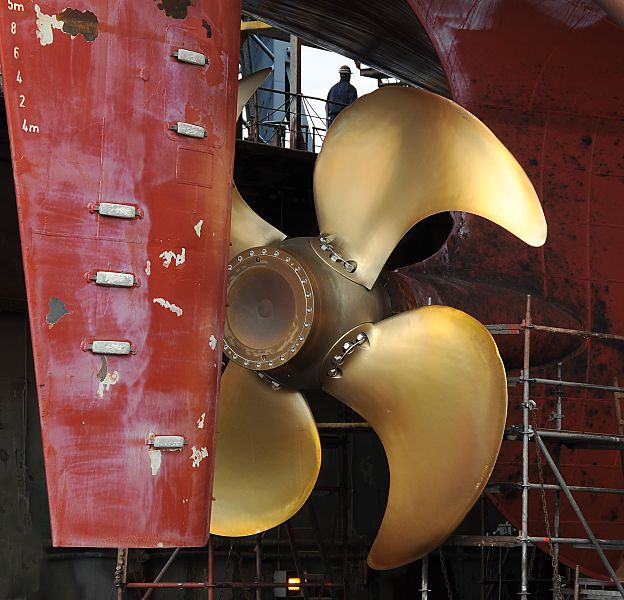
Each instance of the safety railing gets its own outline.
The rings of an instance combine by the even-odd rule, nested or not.
[[[292,93],[270,88],[261,87],[257,90],[285,97],[279,105],[271,107],[259,103],[256,94],[251,98],[243,117],[243,129],[249,141],[281,147],[318,152],[322,146],[327,130],[327,120],[324,115],[326,99],[297,93]],[[269,131],[268,135],[262,135],[262,129]]]

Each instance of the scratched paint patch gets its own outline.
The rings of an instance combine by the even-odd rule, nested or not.
[[[197,425],[198,429],[203,429],[205,420],[206,413],[204,412],[197,421]]]
[[[71,313],[67,309],[63,301],[56,297],[51,297],[48,302],[49,311],[46,317],[46,323],[50,329],[55,325],[65,316]]]
[[[165,251],[158,256],[163,260],[163,267],[169,268],[170,264],[175,260],[175,265],[178,266],[182,265],[186,259],[186,255],[185,248],[182,248],[180,253],[175,253],[177,252],[171,250]]]
[[[210,39],[212,36],[212,29],[210,24],[204,18],[202,21],[202,26],[206,31],[206,37]]]
[[[96,15],[90,11],[80,11],[69,7],[57,14],[47,14],[43,12],[38,4],[34,5],[36,16],[36,36],[39,40],[41,45],[44,46],[52,44],[54,40],[54,30],[59,30],[75,39],[78,35],[82,35],[86,41],[93,42],[97,38],[99,24]]]
[[[110,391],[111,385],[115,385],[119,380],[119,371],[108,372],[108,365],[106,356],[101,356],[101,367],[96,376],[98,380],[98,387],[97,394],[102,400],[105,391]]]
[[[49,15],[42,12],[38,4],[35,4],[34,7],[37,18],[36,21],[36,28],[37,26],[36,36],[39,40],[41,45],[45,46],[53,43],[54,39],[53,29],[62,30],[63,23],[59,21],[56,15]]]
[[[185,19],[188,14],[188,8],[195,5],[196,0],[153,0],[157,2],[157,6],[160,10],[164,10],[166,15],[175,19]]]
[[[201,230],[204,222],[203,219],[201,219],[195,224],[194,229],[198,238],[202,237],[201,236]]]
[[[183,313],[182,309],[176,305],[163,298],[154,298],[152,302],[157,304],[169,310],[177,316],[180,317]]]
[[[192,467],[195,468],[199,467],[201,463],[204,459],[208,457],[208,452],[206,446],[199,449],[194,446],[192,448],[192,453],[190,457],[189,457],[192,463]]]
[[[209,345],[212,350],[215,350],[217,346],[218,341],[216,337],[215,336],[211,334],[209,341]]]
[[[162,460],[162,455],[161,450],[151,448],[148,450],[149,458],[150,462],[151,472],[153,476],[157,475],[160,469]]]
[[[150,276],[151,274],[151,262],[152,261],[148,260],[146,262],[145,272],[147,276]]]

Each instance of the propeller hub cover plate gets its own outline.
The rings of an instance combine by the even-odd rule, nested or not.
[[[314,319],[314,295],[309,276],[300,262],[291,254],[284,250],[266,246],[251,248],[234,257],[228,265],[228,303],[226,313],[224,350],[229,359],[248,369],[260,371],[274,368],[286,363],[298,353],[310,333]]]

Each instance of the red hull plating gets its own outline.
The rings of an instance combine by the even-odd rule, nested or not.
[[[549,226],[549,237],[545,248],[537,250],[523,246],[509,235],[475,217],[466,215],[461,236],[453,236],[443,251],[414,270],[426,273],[498,284],[537,295],[566,309],[580,320],[582,329],[624,334],[624,202],[624,129],[622,109],[624,102],[624,65],[613,58],[621,55],[624,44],[624,30],[607,20],[600,8],[594,2],[479,0],[475,2],[408,0],[436,46],[447,75],[453,98],[482,119],[513,152],[533,181],[543,205]],[[563,473],[569,484],[624,488],[619,452],[562,451]],[[564,362],[563,379],[612,385],[615,377],[624,377],[624,348],[587,342],[579,355]],[[618,433],[611,397],[566,392],[563,428],[591,432]],[[576,497],[599,538],[624,539],[624,511],[621,496],[580,494]],[[520,481],[520,444],[504,443],[493,481]],[[561,558],[570,565],[580,564],[584,572],[601,577],[605,572],[595,552],[561,547]],[[553,390],[534,388],[531,397],[538,402],[538,426],[553,427],[548,418],[554,407]],[[519,528],[520,494],[492,497],[504,514]],[[565,537],[586,537],[568,505],[563,502],[561,532]],[[545,535],[538,493],[531,494],[529,535]],[[519,393],[511,391],[508,424],[520,425]],[[619,574],[624,575],[624,553],[607,553]],[[508,315],[509,322],[520,322],[524,314]],[[535,468],[530,481],[540,481]],[[544,375],[556,379],[551,368]]]
[[[0,11],[2,62],[38,388],[53,538],[56,546],[194,546],[206,543],[211,497],[215,410],[221,362],[222,313],[229,226],[229,200],[233,156],[239,20],[239,4],[225,0],[186,2],[114,2],[77,0],[71,8],[57,0],[37,3],[5,1]],[[95,339],[131,342],[131,355],[96,355],[86,347]],[[136,284],[131,288],[102,286],[89,279],[99,270],[132,274]],[[93,208],[100,203],[124,203],[139,208],[137,218],[126,219],[100,215]],[[184,436],[183,450],[158,451],[145,443],[154,435]],[[206,54],[208,66],[181,63],[171,54],[180,47]],[[179,121],[199,125],[207,130],[204,139],[185,138],[169,128]]]

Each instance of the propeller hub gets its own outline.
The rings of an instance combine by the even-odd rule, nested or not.
[[[342,334],[363,323],[377,322],[390,314],[389,298],[383,286],[377,285],[371,290],[349,280],[322,261],[313,247],[314,238],[297,238],[284,241],[279,247],[262,246],[248,249],[235,256],[228,266],[229,276],[224,351],[231,360],[248,369],[265,372],[274,381],[293,389],[310,389],[320,387],[324,360]]]
[[[298,353],[310,333],[314,319],[314,295],[309,276],[299,261],[291,254],[283,250],[270,247],[254,247],[235,256],[228,266],[228,304],[226,314],[224,351],[229,358],[243,367],[257,371],[271,369],[286,363]]]

